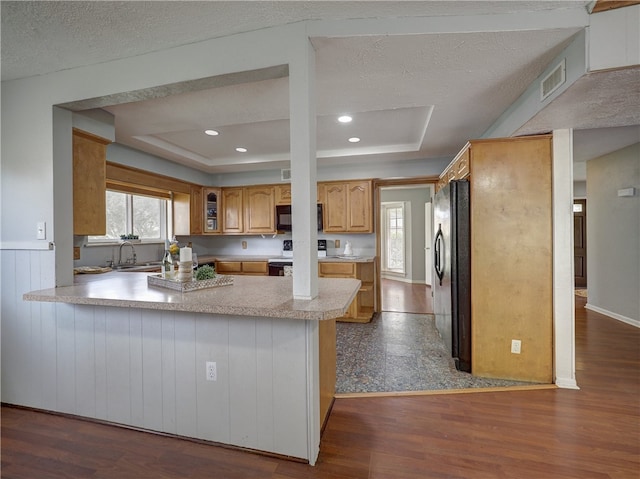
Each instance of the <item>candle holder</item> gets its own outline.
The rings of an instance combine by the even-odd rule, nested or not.
[[[178,263],[178,270],[176,278],[178,281],[185,282],[193,280],[193,261],[182,261]]]

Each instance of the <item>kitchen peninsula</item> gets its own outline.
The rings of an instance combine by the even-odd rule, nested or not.
[[[309,301],[292,299],[292,277],[234,276],[234,285],[182,293],[147,285],[147,273],[113,272],[76,281],[75,285],[25,293],[24,300],[54,303],[52,320],[58,324],[58,339],[68,347],[58,349],[57,360],[58,379],[67,385],[58,399],[57,411],[165,433],[205,440],[302,459],[314,465],[318,453],[321,427],[329,412],[335,385],[335,318],[344,314],[360,288],[360,280],[318,278],[318,297]],[[207,363],[214,363],[215,381],[207,377]]]

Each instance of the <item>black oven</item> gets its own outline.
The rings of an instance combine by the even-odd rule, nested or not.
[[[292,266],[292,261],[288,261],[279,261],[269,262],[269,276],[285,276],[285,266]]]

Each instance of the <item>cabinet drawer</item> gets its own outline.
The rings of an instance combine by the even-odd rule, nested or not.
[[[242,272],[249,274],[261,274],[266,275],[268,272],[268,263],[263,261],[256,261],[254,262],[242,262]]]
[[[216,262],[216,273],[238,273],[242,272],[242,262]]]
[[[319,272],[321,276],[348,277],[355,277],[356,269],[356,263],[334,263],[320,262],[318,266],[319,266]]]

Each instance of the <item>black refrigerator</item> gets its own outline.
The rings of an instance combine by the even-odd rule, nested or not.
[[[434,258],[433,304],[437,328],[453,358],[457,369],[461,371],[471,372],[471,285],[470,256],[471,252],[470,239],[470,192],[468,180],[453,180],[436,194],[434,204],[434,229],[435,233],[433,250]]]

